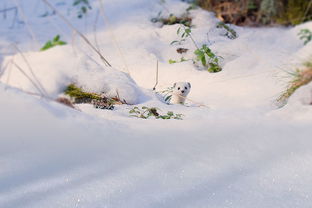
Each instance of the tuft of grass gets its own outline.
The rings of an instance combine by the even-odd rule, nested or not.
[[[292,79],[289,83],[287,88],[285,92],[281,94],[279,98],[277,99],[278,103],[285,104],[286,104],[289,97],[293,95],[296,90],[305,85],[306,85],[312,81],[312,61],[311,61],[304,63],[304,69],[302,70],[297,69],[293,72],[288,72]]]
[[[192,22],[192,18],[191,18],[187,15],[183,15],[180,17],[175,16],[177,15],[172,14],[168,15],[170,16],[166,18],[160,17],[160,13],[159,16],[155,18],[152,18],[151,20],[153,23],[160,22],[164,25],[168,25],[181,24],[187,27],[191,27]]]
[[[56,35],[53,39],[54,40],[50,40],[46,42],[44,46],[40,49],[40,51],[44,51],[56,46],[61,45],[66,45],[67,43],[63,41],[60,40],[60,35]]]

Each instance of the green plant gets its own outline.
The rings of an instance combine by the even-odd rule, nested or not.
[[[304,40],[304,45],[305,45],[312,40],[312,32],[308,29],[301,29],[299,33],[298,34],[299,38],[300,36],[300,40]]]
[[[180,60],[177,60],[169,59],[168,63],[169,61],[169,64],[172,64],[179,63],[191,60],[192,59],[186,59],[183,57],[181,57]]]
[[[179,61],[170,59],[169,62],[170,64],[179,63],[186,61],[192,60],[194,64],[199,63],[204,67],[210,72],[212,73],[219,72],[223,69],[222,68],[219,63],[219,59],[223,57],[218,56],[205,44],[204,44],[200,47],[198,47],[198,45],[194,39],[191,34],[192,33],[191,28],[182,26],[183,27],[179,27],[177,31],[177,35],[180,35],[181,40],[176,40],[171,42],[171,45],[176,44],[180,44],[185,41],[189,38],[197,49],[194,52],[195,58],[193,59],[185,59],[183,56]]]
[[[80,8],[79,8],[77,17],[80,18],[81,18],[85,15],[87,14],[88,10],[91,10],[92,8],[89,2],[89,0],[74,0],[73,5],[74,6],[80,6]]]
[[[153,107],[149,108],[149,107],[144,106],[140,109],[139,107],[135,107],[130,110],[129,112],[130,116],[145,119],[149,119],[147,118],[153,117],[157,119],[165,119],[163,120],[171,119],[182,120],[182,114],[175,114],[171,111],[168,111],[167,114],[162,115],[158,113],[158,110],[160,109]]]
[[[224,36],[225,36],[230,39],[236,39],[238,37],[236,31],[229,26],[223,22],[219,22],[216,27],[222,29],[226,30],[225,31]]]
[[[199,48],[194,52],[196,56],[196,60],[201,62],[203,66],[207,68],[208,71],[212,73],[219,72],[222,70],[222,69],[219,64],[219,60],[218,56],[216,56],[208,46],[204,44],[201,48]]]
[[[56,35],[53,39],[54,40],[50,40],[46,42],[44,46],[40,49],[40,51],[44,51],[49,49],[58,45],[66,45],[67,43],[63,41],[60,40],[60,35]]]

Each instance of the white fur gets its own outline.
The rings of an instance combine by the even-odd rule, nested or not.
[[[186,98],[190,91],[191,87],[190,83],[186,82],[178,82],[174,84],[173,89],[172,96],[170,102],[172,104],[184,104]]]

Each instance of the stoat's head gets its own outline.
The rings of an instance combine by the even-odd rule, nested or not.
[[[174,82],[173,89],[173,93],[185,97],[189,94],[191,88],[191,84],[188,82],[176,82],[175,84]]]

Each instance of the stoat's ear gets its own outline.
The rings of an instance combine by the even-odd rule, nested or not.
[[[189,86],[189,88],[191,88],[191,84],[189,82],[187,83]]]
[[[173,88],[177,87],[176,86],[176,83],[174,83]]]

